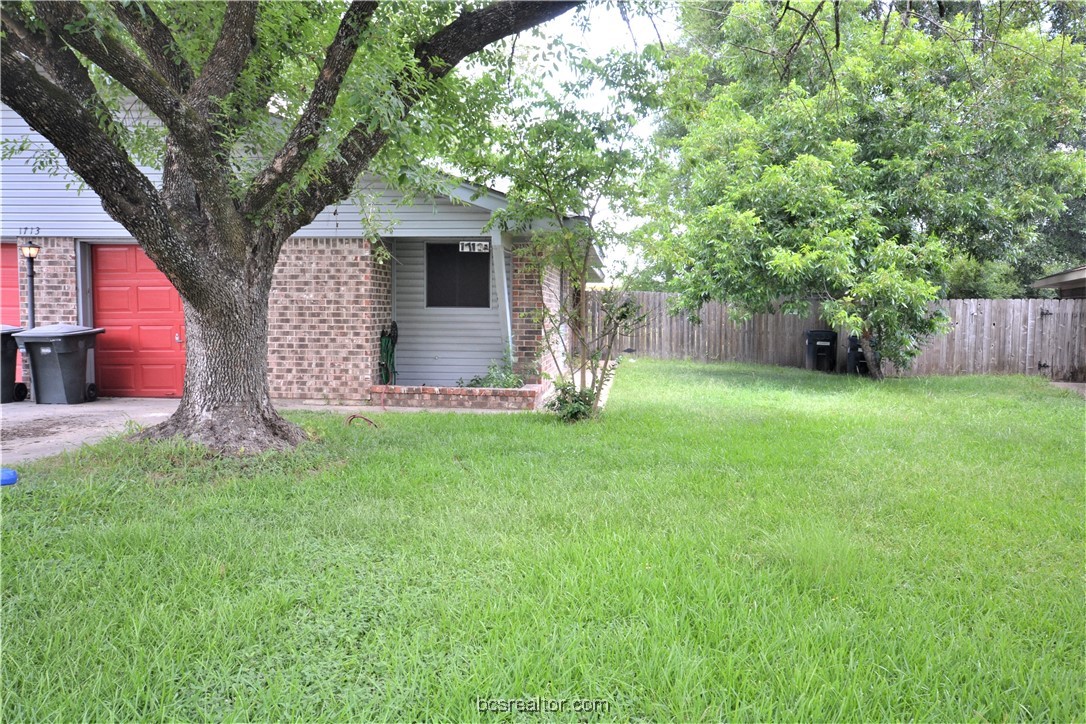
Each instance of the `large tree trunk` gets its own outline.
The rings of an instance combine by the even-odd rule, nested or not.
[[[224,272],[216,289],[193,302],[185,300],[187,359],[183,396],[177,410],[170,419],[139,434],[142,439],[157,439],[180,436],[219,452],[234,453],[254,453],[271,449],[289,449],[306,438],[300,427],[283,419],[275,410],[270,400],[267,373],[267,341],[269,294],[275,260],[265,256],[261,259],[250,259],[246,266],[248,271],[229,275]]]

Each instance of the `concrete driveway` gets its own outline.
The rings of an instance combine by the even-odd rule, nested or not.
[[[0,456],[4,465],[53,455],[124,431],[130,421],[144,427],[161,422],[174,412],[178,404],[177,399],[102,398],[92,403],[69,405],[36,404],[29,400],[0,405]]]

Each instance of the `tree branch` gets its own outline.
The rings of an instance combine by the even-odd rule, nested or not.
[[[186,95],[187,99],[203,112],[207,112],[210,101],[227,95],[234,87],[255,44],[254,30],[258,6],[254,0],[233,0],[227,3],[219,37],[199,75]]]
[[[55,83],[83,103],[96,105],[99,112],[103,111],[104,107],[86,69],[67,45],[61,41],[45,27],[31,29],[19,7],[10,4],[0,7],[0,17],[7,36],[5,42],[12,44],[17,52],[24,54],[45,71]]]
[[[533,27],[556,17],[581,4],[582,0],[545,1],[502,0],[479,10],[464,12],[448,25],[415,47],[414,57],[430,83],[443,78],[464,58],[503,38]],[[327,182],[312,185],[302,193],[299,210],[295,214],[285,210],[276,223],[298,228],[307,224],[326,206],[348,195],[358,175],[362,172],[388,139],[387,130],[369,130],[367,120],[361,120],[339,144],[337,157],[326,165],[321,175]],[[413,70],[407,67],[396,85],[396,93],[403,106],[402,117],[406,116],[417,102],[424,96],[428,87],[407,81]]]
[[[554,18],[581,4],[580,0],[565,0],[554,2],[543,0],[524,1],[518,0],[502,0],[482,9],[463,13],[459,17],[428,40],[416,46],[415,56],[422,68],[435,80],[441,78],[467,56],[507,36],[530,28]]]
[[[840,12],[840,0],[834,0],[833,5],[834,16],[835,50],[839,50],[841,41]]]
[[[808,19],[807,28],[812,28],[816,34],[823,51],[830,73],[835,96],[839,96],[839,87],[831,56],[823,35],[817,24],[812,24],[813,16]],[[793,11],[802,16],[800,17],[805,17],[802,12],[793,8]],[[817,13],[821,6],[814,11]],[[836,1],[835,3],[835,13],[836,11]]]
[[[20,57],[9,42],[0,45],[0,98],[58,150],[65,158],[69,168],[87,183],[99,196],[105,211],[139,240],[153,260],[168,275],[182,273],[182,267],[195,265],[199,261],[163,251],[170,248],[173,253],[178,242],[172,233],[169,214],[154,186],[102,129],[94,115],[83,106],[79,98],[41,77],[31,61]]]
[[[130,90],[169,126],[180,116],[180,97],[170,89],[165,79],[127,47],[105,30],[97,33],[91,32],[88,26],[90,22],[82,5],[78,3],[54,2],[36,0],[34,6],[36,14],[47,26],[52,33],[100,67]]]
[[[784,4],[783,8],[779,17],[775,16],[773,24],[773,29],[775,32],[783,21],[789,9],[790,2],[786,1]]]
[[[216,154],[217,145],[205,118],[183,98],[175,93],[164,78],[104,28],[95,33],[78,28],[91,22],[82,5],[75,3],[35,1],[35,11],[52,32],[128,88],[161,120],[183,149],[186,168],[192,176],[204,201],[225,228],[220,229],[228,238],[240,238],[239,230],[244,221],[234,205],[227,178],[229,171]]]
[[[783,68],[780,78],[782,81],[786,79],[790,70],[791,64],[797,52],[819,13],[825,4],[825,0],[821,0],[816,8],[811,12],[809,16],[793,7],[786,6],[786,11],[791,10],[802,17],[806,19],[806,23],[790,47],[786,54]]]
[[[147,57],[154,69],[167,80],[176,93],[183,94],[188,90],[194,79],[192,68],[182,53],[171,30],[165,25],[146,2],[128,3],[111,0],[110,6],[115,14]]]
[[[363,33],[377,8],[378,2],[355,0],[345,13],[333,42],[327,48],[324,62],[304,110],[283,147],[264,170],[256,176],[242,205],[243,213],[253,213],[259,211],[270,202],[279,189],[297,173],[317,148],[321,129],[333,110],[345,76],[355,56]]]

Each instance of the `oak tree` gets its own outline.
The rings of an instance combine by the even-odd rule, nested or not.
[[[0,98],[63,155],[68,167],[100,197],[105,211],[131,234],[182,295],[186,321],[187,365],[183,395],[175,415],[147,433],[152,437],[180,435],[219,450],[252,451],[293,446],[303,438],[302,430],[281,418],[270,403],[267,376],[268,301],[274,268],[285,240],[331,204],[350,196],[360,174],[377,164],[402,179],[412,175],[428,141],[471,126],[453,118],[469,103],[468,83],[451,72],[457,65],[503,38],[524,31],[570,10],[577,2],[512,1],[451,3],[374,1],[334,2],[53,2],[4,2]],[[140,166],[162,169],[161,184],[153,183]],[[121,117],[123,107],[138,107],[136,122]]]

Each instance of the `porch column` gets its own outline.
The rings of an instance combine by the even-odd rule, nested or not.
[[[511,292],[505,262],[506,241],[511,242],[507,245],[512,248],[511,235],[496,228],[491,231],[491,257],[498,288],[498,306],[502,329],[502,337],[515,361],[517,351],[514,344],[510,303]]]

